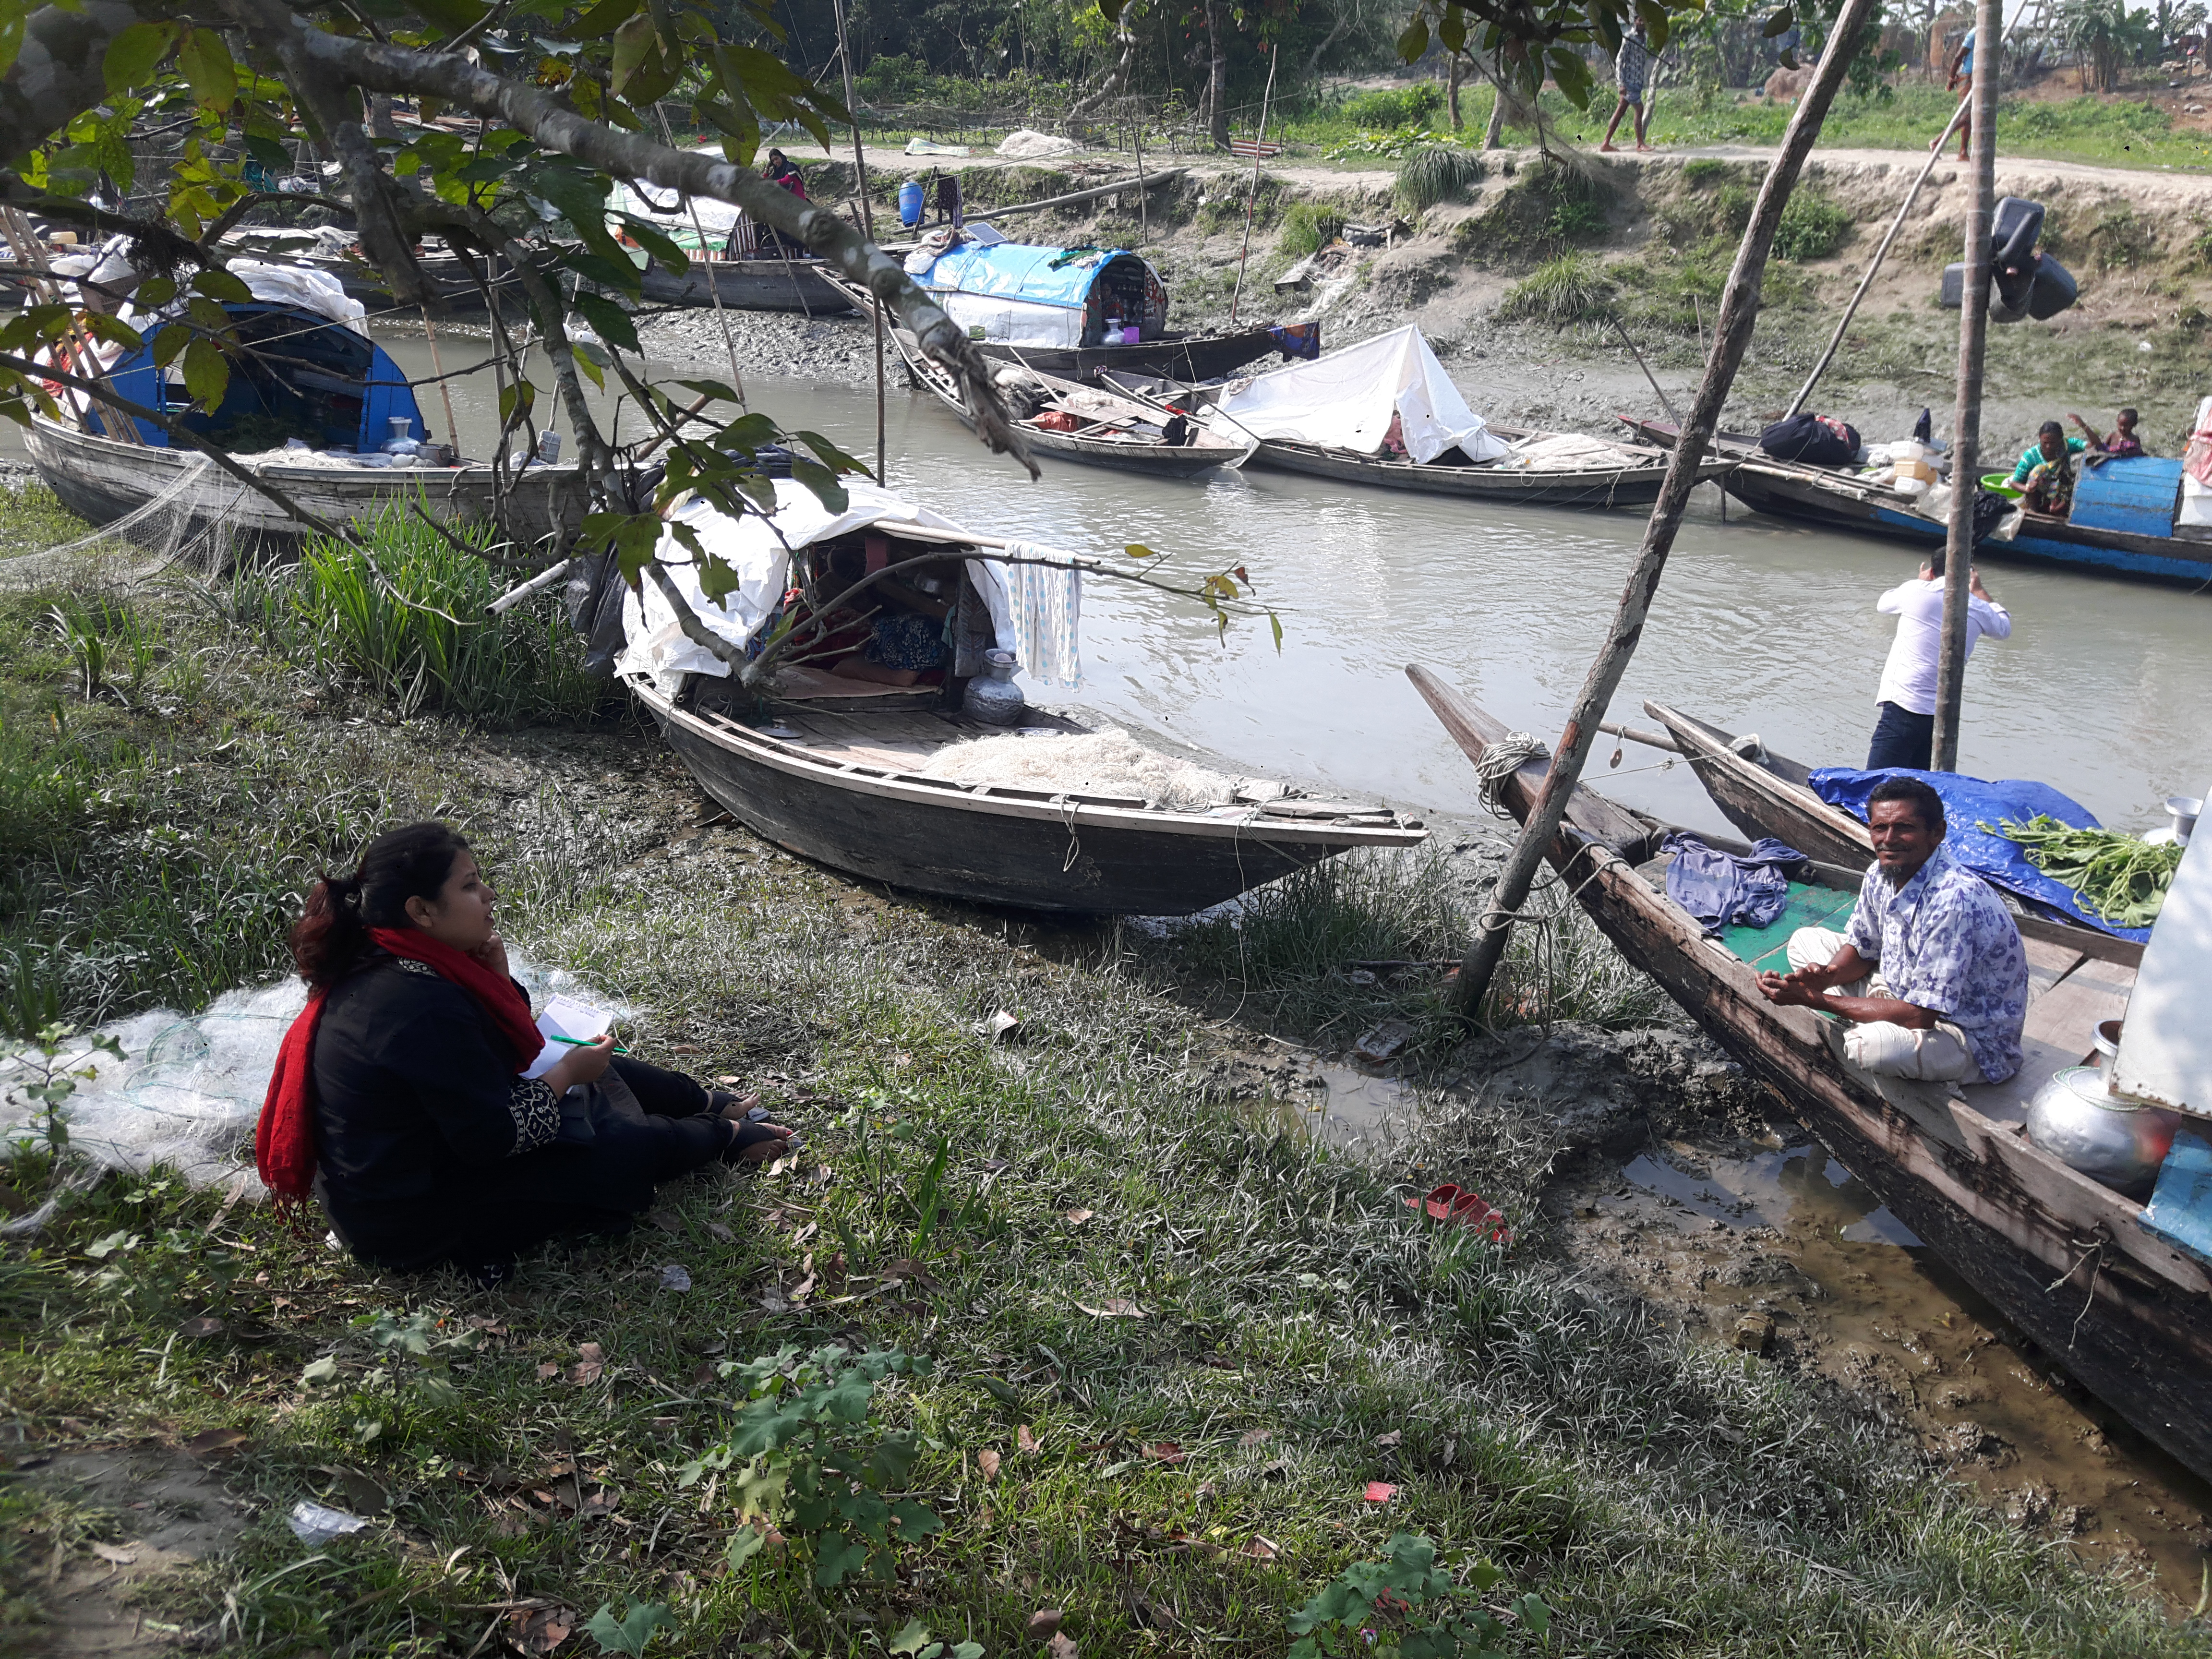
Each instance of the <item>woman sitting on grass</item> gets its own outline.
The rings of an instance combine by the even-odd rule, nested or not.
[[[789,1148],[788,1129],[750,1121],[735,1097],[616,1054],[612,1036],[569,1049],[538,1079],[525,1077],[545,1046],[494,925],[495,896],[463,837],[441,823],[395,829],[371,842],[352,876],[325,878],[311,890],[290,943],[310,1000],[283,1041],[256,1135],[258,1169],[280,1205],[302,1205],[312,1189],[341,1240],[365,1263],[404,1272],[451,1263],[492,1280],[523,1253],[558,1235],[621,1233],[651,1204],[655,1185],[719,1160],[764,1161]]]

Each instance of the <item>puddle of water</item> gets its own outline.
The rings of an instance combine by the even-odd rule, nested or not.
[[[1269,1078],[1258,1104],[1262,1113],[1304,1133],[1346,1148],[1382,1148],[1412,1115],[1419,1099],[1412,1086],[1386,1071],[1299,1050],[1278,1051],[1257,1063]]]
[[[1926,1443],[1963,1478],[2025,1524],[2051,1530],[2092,1560],[2124,1559],[2152,1571],[2165,1597],[2183,1608],[2195,1605],[2212,1540],[2212,1488],[2112,1418],[1948,1269],[1842,1165],[1816,1146],[1777,1140],[1718,1158],[1678,1142],[1632,1160],[1569,1248],[1643,1291],[1726,1334],[1751,1312],[1765,1313],[1800,1362],[1855,1389],[1875,1389],[1899,1399]]]

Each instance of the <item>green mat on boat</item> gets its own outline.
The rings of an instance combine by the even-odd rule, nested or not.
[[[1718,937],[1729,951],[1757,971],[1789,972],[1785,946],[1796,928],[1819,926],[1842,932],[1858,896],[1855,892],[1790,882],[1788,904],[1777,920],[1764,929],[1737,926],[1723,928]]]

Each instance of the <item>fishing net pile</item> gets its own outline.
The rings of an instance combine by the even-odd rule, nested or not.
[[[1194,812],[1228,804],[1236,795],[1238,780],[1145,748],[1122,730],[1110,729],[1094,733],[1012,732],[963,742],[939,751],[921,770],[924,775],[961,782],[998,785],[1050,792],[1141,798],[1156,807]]]
[[[25,589],[54,586],[128,586],[167,570],[179,570],[205,579],[223,571],[231,562],[230,520],[249,491],[246,485],[229,478],[209,479],[211,464],[204,455],[189,458],[172,483],[132,512],[72,542],[0,560],[0,588]]]
[[[159,1164],[174,1169],[198,1187],[246,1176],[246,1192],[258,1198],[262,1188],[251,1174],[253,1132],[282,1039],[306,1001],[301,981],[289,977],[274,984],[231,990],[195,1016],[160,1008],[100,1028],[124,1050],[120,1061],[78,1039],[62,1056],[71,1070],[94,1068],[67,1103],[68,1143],[75,1154],[102,1168],[142,1171]],[[0,1149],[20,1139],[40,1138],[22,1088],[37,1076],[17,1055],[0,1056]],[[558,991],[620,1008],[563,970],[546,970],[510,954],[510,969],[538,1003]],[[5,1231],[39,1223],[36,1212]]]

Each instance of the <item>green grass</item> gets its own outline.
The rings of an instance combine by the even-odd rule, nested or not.
[[[1334,242],[1341,235],[1346,217],[1342,211],[1334,207],[1307,202],[1294,203],[1285,212],[1274,244],[1278,254],[1291,259],[1305,257]]]
[[[1607,230],[1607,209],[1613,197],[1606,185],[1594,176],[1571,164],[1548,160],[1520,168],[1513,184],[1478,216],[1465,220],[1454,228],[1450,240],[1451,249],[1474,263],[1486,264],[1534,264],[1603,237]]]
[[[1485,177],[1485,166],[1480,153],[1457,144],[1433,143],[1416,147],[1408,152],[1400,166],[1395,198],[1402,210],[1416,214],[1440,203],[1466,200],[1468,191]]]
[[[625,1033],[642,1058],[755,1084],[811,1143],[791,1170],[678,1182],[629,1238],[544,1254],[501,1291],[370,1273],[249,1204],[215,1223],[219,1198],[156,1171],[71,1188],[44,1234],[0,1238],[0,1398],[30,1444],[171,1444],[211,1427],[250,1437],[224,1476],[252,1508],[241,1543],[160,1591],[147,1613],[241,1659],[468,1654],[513,1602],[666,1607],[674,1624],[648,1653],[874,1655],[911,1619],[998,1656],[1031,1652],[1028,1614],[1054,1606],[1085,1654],[1286,1653],[1288,1614],[1401,1529],[1489,1556],[1555,1609],[1553,1638],[1514,1651],[1805,1659],[1962,1653],[2160,1658],[2207,1651],[2202,1631],[2011,1528],[1838,1393],[1578,1290],[1556,1267],[1534,1198],[1559,1151],[1541,1115],[1455,1092],[1401,1154],[1370,1167],[1208,1096],[1202,1062],[1274,1028],[1332,1042],[1375,1012],[1425,1018],[1424,1081],[1457,1064],[1427,977],[1356,983],[1347,959],[1455,956],[1481,884],[1439,854],[1338,860],[1255,894],[1237,927],[1203,922],[1158,941],[879,898],[730,827],[690,834],[698,793],[651,734],[408,721],[174,602],[143,612],[161,647],[140,703],[71,700],[60,643],[33,633],[42,594],[0,614],[9,721],[0,750],[30,852],[10,856],[7,928],[91,914],[71,890],[17,903],[26,874],[192,909],[225,883],[250,900],[207,936],[206,984],[267,970],[300,876],[371,826],[436,811],[465,823],[511,903],[501,921],[520,948],[641,1010]],[[919,1437],[900,1489],[942,1522],[885,1583],[817,1586],[805,1529],[728,1569],[741,1486],[684,1473],[732,1423],[732,1362],[835,1343],[924,1356],[930,1374],[878,1390],[873,1422]],[[1573,912],[1549,933],[1519,932],[1490,1018],[1640,1022],[1665,1009]],[[36,1650],[49,1570],[147,1522],[84,1508],[16,1469],[0,1471],[0,1641]],[[1476,1183],[1509,1207],[1522,1239],[1509,1251],[1414,1222],[1398,1200],[1442,1178]],[[365,1530],[310,1549],[284,1523],[302,1497],[371,1516]],[[186,992],[151,950],[113,967],[118,1006]],[[204,641],[218,647],[188,696],[168,678]],[[1020,1023],[1000,1044],[974,1029],[1002,1008]],[[658,1288],[672,1261],[693,1288]]]
[[[1614,287],[1595,259],[1585,252],[1569,252],[1546,263],[1507,291],[1494,313],[1499,321],[1535,321],[1561,328],[1609,313]]]
[[[1800,189],[1792,192],[1779,217],[1772,246],[1772,257],[1796,261],[1818,260],[1832,257],[1850,239],[1856,225],[1850,211],[1819,191]]]

